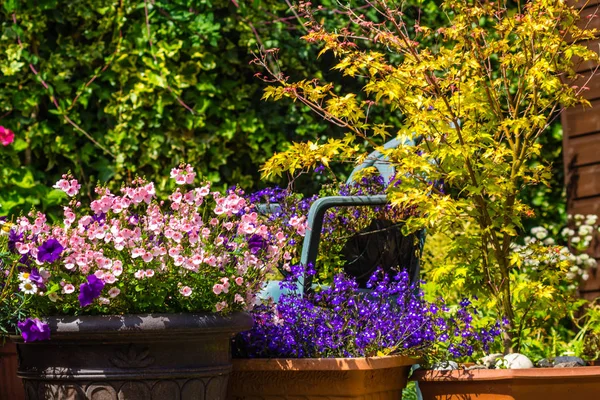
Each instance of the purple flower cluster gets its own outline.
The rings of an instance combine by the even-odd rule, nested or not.
[[[261,305],[252,312],[255,322],[254,328],[237,336],[234,342],[235,356],[254,358],[274,357],[283,358],[348,357],[374,356],[381,352],[386,354],[423,355],[442,342],[449,348],[450,354],[459,357],[473,354],[474,345],[486,350],[500,331],[475,330],[470,322],[472,318],[467,306],[460,308],[456,317],[445,307],[426,302],[421,291],[410,285],[408,275],[405,271],[391,277],[378,270],[367,283],[371,290],[359,291],[357,283],[341,274],[336,275],[331,286],[309,294],[304,297],[294,292],[282,295],[276,305]],[[303,268],[294,268],[292,276],[281,285],[293,290],[296,284],[295,277],[303,272]]]

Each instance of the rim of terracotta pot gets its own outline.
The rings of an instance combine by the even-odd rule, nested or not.
[[[127,336],[145,336],[173,338],[184,336],[212,335],[217,333],[228,334],[233,334],[251,329],[253,322],[252,317],[246,312],[235,312],[227,315],[222,315],[215,313],[178,313],[168,314],[164,313],[148,314],[61,316],[53,316],[42,318],[50,326],[51,336],[51,341],[58,340],[66,340],[78,337],[83,337],[91,339],[113,337],[117,333]],[[18,343],[23,343],[21,336],[11,336],[12,340]]]
[[[404,356],[393,356],[350,358],[315,358],[293,359],[280,358],[262,359],[257,358],[251,359],[233,359],[233,371],[271,371],[275,370],[288,371],[296,371],[300,370],[307,371],[353,370],[382,369],[413,365],[419,363],[420,360],[412,357]]]
[[[576,377],[600,377],[600,367],[590,366],[581,366],[583,367],[561,368],[539,368],[517,369],[488,369],[466,370],[439,371],[431,370],[418,370],[414,372],[410,379],[422,382],[447,382],[478,381],[501,380],[528,379],[544,379],[563,378],[571,376]]]

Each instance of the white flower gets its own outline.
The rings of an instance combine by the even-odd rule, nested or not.
[[[30,273],[26,272],[20,272],[18,275],[18,279],[22,282],[29,281]]]
[[[582,275],[582,279],[586,281],[587,280],[589,279],[589,274],[584,272]]]
[[[577,273],[579,271],[579,267],[575,266],[571,266],[569,270],[574,273]]]
[[[569,280],[573,280],[575,278],[575,274],[571,272],[569,272],[566,274],[566,278]]]
[[[543,243],[546,245],[553,245],[555,244],[555,240],[553,238],[549,237],[545,239]]]
[[[28,279],[25,279],[19,286],[20,290],[26,294],[33,294],[37,293],[38,289],[36,285]]]
[[[571,239],[572,243],[579,243],[581,239],[578,237],[574,237]]]
[[[579,236],[583,236],[590,235],[593,231],[593,227],[589,225],[581,225],[578,230],[578,234]]]

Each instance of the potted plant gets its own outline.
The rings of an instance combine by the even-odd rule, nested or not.
[[[12,336],[18,347],[20,376],[28,399],[73,398],[145,399],[158,396],[165,399],[196,398],[224,399],[231,365],[229,340],[233,334],[251,328],[252,320],[246,311],[252,308],[267,273],[280,261],[286,240],[278,228],[259,215],[238,189],[223,194],[212,191],[208,182],[194,188],[195,171],[188,165],[172,169],[171,176],[178,186],[168,197],[168,201],[158,200],[154,184],[138,178],[115,194],[102,187],[95,189],[98,196],[87,209],[75,198],[80,187],[77,181],[66,175],[55,186],[71,197],[60,224],[50,224],[43,213],[35,212],[17,218],[2,242],[11,258],[4,260],[2,298],[20,299],[7,304],[19,306],[18,320],[8,321],[17,325],[21,336]]]
[[[518,3],[515,12],[508,9],[506,2],[444,1],[442,7],[448,17],[447,24],[435,30],[409,19],[401,3],[378,0],[358,4],[352,3],[332,12],[349,17],[347,28],[330,32],[322,21],[329,10],[303,2],[297,12],[306,18],[307,42],[320,44],[323,53],[331,52],[336,60],[332,69],[358,81],[362,88],[359,94],[318,79],[295,82],[274,67],[275,51],[265,50],[255,60],[268,74],[263,78],[273,84],[265,90],[265,99],[292,98],[348,132],[346,137],[308,143],[298,143],[271,158],[263,169],[267,177],[314,167],[317,163],[338,160],[360,163],[365,159],[365,145],[383,153],[396,170],[396,179],[388,189],[389,202],[402,208],[414,207],[415,213],[406,218],[403,230],[410,233],[423,228],[451,236],[451,247],[446,257],[457,269],[439,265],[430,275],[453,282],[453,293],[478,295],[481,307],[490,316],[505,319],[502,354],[526,351],[532,339],[552,336],[552,329],[578,302],[574,290],[562,284],[572,262],[553,245],[538,243],[535,247],[536,256],[556,259],[544,269],[524,268],[522,256],[513,250],[523,229],[523,219],[534,215],[533,210],[519,198],[521,191],[529,186],[550,183],[550,167],[538,158],[541,137],[563,108],[591,104],[581,96],[585,88],[573,86],[578,62],[597,61],[599,56],[578,42],[594,37],[595,32],[578,26],[579,11],[558,0]],[[550,391],[577,396],[571,389],[589,390],[589,384],[580,384],[582,375],[597,376],[600,372],[589,368],[530,370],[522,374],[540,377],[547,373]],[[402,127],[376,122],[369,114],[380,108],[403,119]],[[474,376],[484,376],[491,371],[469,371],[465,374],[447,371],[440,381],[475,381]],[[414,138],[415,145],[384,148],[381,142],[389,137]],[[490,396],[501,394],[510,395],[512,389],[489,383],[500,379],[495,375],[477,388],[492,387]],[[468,398],[476,392],[458,393],[440,390],[451,398]],[[514,371],[493,371],[504,374],[503,383],[519,378]],[[427,374],[419,375],[422,389],[431,384]],[[555,389],[559,382],[565,382],[562,391]]]
[[[297,280],[308,275],[314,275],[316,271],[293,265],[291,272],[281,285],[287,290],[276,304],[266,303],[252,310],[255,324],[251,331],[241,333],[234,340],[234,349],[236,357],[228,394],[230,399],[276,398],[287,399],[303,398],[312,399],[335,397],[354,399],[373,397],[391,400],[401,398],[411,366],[424,357],[440,357],[442,348],[454,356],[472,355],[475,350],[488,348],[500,331],[498,322],[489,329],[473,329],[473,305],[465,300],[458,309],[452,311],[445,305],[426,302],[423,298],[423,293],[411,285],[408,272],[404,271],[390,275],[378,269],[367,282],[370,291],[360,292],[356,279],[341,273],[335,275],[331,285],[305,294],[298,290]]]

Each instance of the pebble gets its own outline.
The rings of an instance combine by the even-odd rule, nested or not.
[[[431,370],[443,371],[458,370],[459,368],[458,364],[456,362],[452,361],[443,361],[445,362],[441,362],[433,364]]]
[[[556,367],[557,364],[571,363],[575,363],[579,365],[573,365],[576,366],[585,366],[586,364],[584,360],[578,357],[572,356],[559,356],[554,359],[554,363]]]
[[[489,369],[494,368],[497,360],[503,357],[503,354],[499,353],[495,353],[484,357],[479,360],[479,362]]]
[[[549,360],[545,358],[540,360],[536,363],[537,368],[538,367],[543,368],[549,368],[554,366],[554,363]]]
[[[506,368],[511,369],[521,369],[534,368],[534,365],[531,360],[527,357],[519,353],[511,353],[513,354],[508,354],[504,356],[504,361]]]
[[[576,361],[570,361],[572,362],[555,363],[554,368],[565,368],[582,367],[583,365]]]

